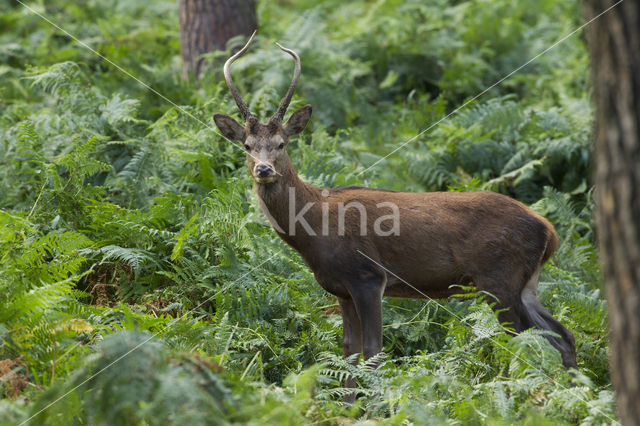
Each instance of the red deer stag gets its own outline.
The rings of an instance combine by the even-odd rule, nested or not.
[[[343,318],[343,348],[345,357],[359,352],[368,358],[382,351],[382,296],[417,298],[445,298],[457,292],[451,285],[469,283],[495,297],[500,321],[508,324],[517,332],[533,327],[551,331],[558,335],[546,337],[559,351],[565,366],[577,368],[574,336],[542,306],[537,297],[538,278],[543,265],[556,250],[558,239],[552,224],[519,201],[493,192],[429,193],[407,193],[355,187],[321,189],[303,182],[296,174],[286,150],[289,138],[303,131],[313,113],[310,105],[301,106],[283,125],[283,118],[294,93],[300,74],[300,59],[294,51],[277,45],[296,60],[293,80],[277,111],[267,124],[261,124],[250,112],[233,83],[229,70],[230,65],[246,52],[254,37],[224,64],[225,80],[245,122],[241,125],[228,115],[214,114],[214,121],[225,137],[242,143],[246,151],[248,168],[263,210],[280,237],[300,253],[323,288],[338,298]]]

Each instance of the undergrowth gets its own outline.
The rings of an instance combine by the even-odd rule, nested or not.
[[[234,67],[234,77],[250,107],[261,119],[272,115],[290,79],[291,60],[274,53],[273,40],[294,48],[302,56],[303,74],[291,109],[308,102],[315,106],[311,125],[288,149],[297,171],[307,182],[326,186],[361,185],[407,191],[495,190],[525,202],[554,223],[561,239],[560,248],[541,276],[540,301],[576,335],[579,371],[570,376],[562,367],[560,357],[540,332],[532,329],[513,338],[480,295],[434,301],[391,299],[384,300],[384,352],[375,358],[353,364],[341,356],[341,318],[336,300],[321,289],[300,257],[279,239],[260,213],[244,163],[243,150],[219,136],[210,117],[216,112],[237,114],[221,74],[228,51],[208,54],[209,70],[200,81],[180,82],[177,2],[167,0],[35,3],[35,9],[173,101],[171,105],[11,0],[0,0],[0,389],[0,424],[89,424],[336,423],[373,421],[388,424],[598,424],[614,422],[614,405],[607,362],[607,316],[594,244],[591,163],[592,112],[588,96],[586,48],[576,35],[428,131],[420,133],[580,24],[579,2],[541,1],[326,1],[258,2],[260,29],[254,48]],[[353,406],[341,402],[352,391],[359,397]],[[419,133],[418,137],[386,159],[388,153]],[[348,377],[356,378],[356,389],[342,387]]]

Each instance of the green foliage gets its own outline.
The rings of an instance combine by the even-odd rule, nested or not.
[[[287,148],[302,179],[319,186],[364,185],[406,191],[493,190],[518,198],[552,221],[561,237],[560,249],[542,273],[539,292],[542,303],[576,335],[580,371],[570,377],[542,332],[531,330],[514,337],[500,324],[485,299],[474,294],[445,301],[384,300],[384,353],[367,361],[341,358],[341,320],[335,299],[321,289],[300,257],[279,239],[259,210],[244,163],[243,149],[219,136],[210,117],[214,112],[238,113],[220,72],[229,50],[204,55],[212,65],[199,82],[180,82],[178,13],[175,0],[35,3],[31,6],[130,74],[125,74],[13,1],[0,1],[0,80],[0,360],[27,381],[16,400],[0,400],[0,423],[15,424],[27,420],[40,424],[288,424],[353,422],[463,424],[603,424],[616,419],[607,361],[607,315],[594,241],[592,186],[590,180],[592,124],[585,45],[576,34],[477,99],[473,98],[580,24],[579,1],[414,0],[257,2],[261,30],[251,51],[234,65],[234,79],[252,109],[261,119],[271,116],[290,81],[291,59],[273,49],[273,40],[295,49],[302,57],[303,75],[290,109],[312,102],[315,114],[308,129]],[[341,402],[351,392],[359,397],[353,406]],[[356,389],[342,387],[346,378],[356,379]],[[236,37],[227,46],[230,50],[244,41]],[[2,397],[11,383],[3,376]],[[131,76],[154,88],[162,98]]]
[[[165,348],[151,337],[140,333],[120,333],[109,336],[95,348],[95,353],[86,359],[84,366],[76,371],[63,385],[49,389],[33,407],[34,420],[41,424],[79,423],[100,424],[136,424],[143,421],[153,424],[200,424],[223,423],[221,416],[234,401],[230,392],[215,372],[211,370],[212,365],[199,357],[187,354],[179,354],[170,358]],[[99,374],[115,363],[119,364],[112,374]],[[73,396],[54,403],[67,392],[74,392]],[[180,399],[179,409],[175,410],[175,399]]]

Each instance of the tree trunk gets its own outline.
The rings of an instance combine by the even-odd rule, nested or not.
[[[257,27],[255,0],[179,0],[179,13],[181,40],[181,51],[183,63],[182,68],[182,79],[187,81],[190,70],[197,79],[201,76],[205,64],[200,55],[215,50],[224,50],[229,39],[240,34],[249,36]]]
[[[625,0],[589,25],[588,30],[596,111],[596,160],[597,222],[600,252],[606,282],[610,321],[610,360],[620,419],[625,425],[640,425],[640,0]],[[589,0],[586,5],[588,20],[611,6],[618,0]]]

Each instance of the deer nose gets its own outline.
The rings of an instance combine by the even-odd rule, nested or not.
[[[267,177],[268,177],[273,174],[273,170],[270,166],[263,164],[261,164],[256,166],[256,168],[257,176],[262,178]]]

